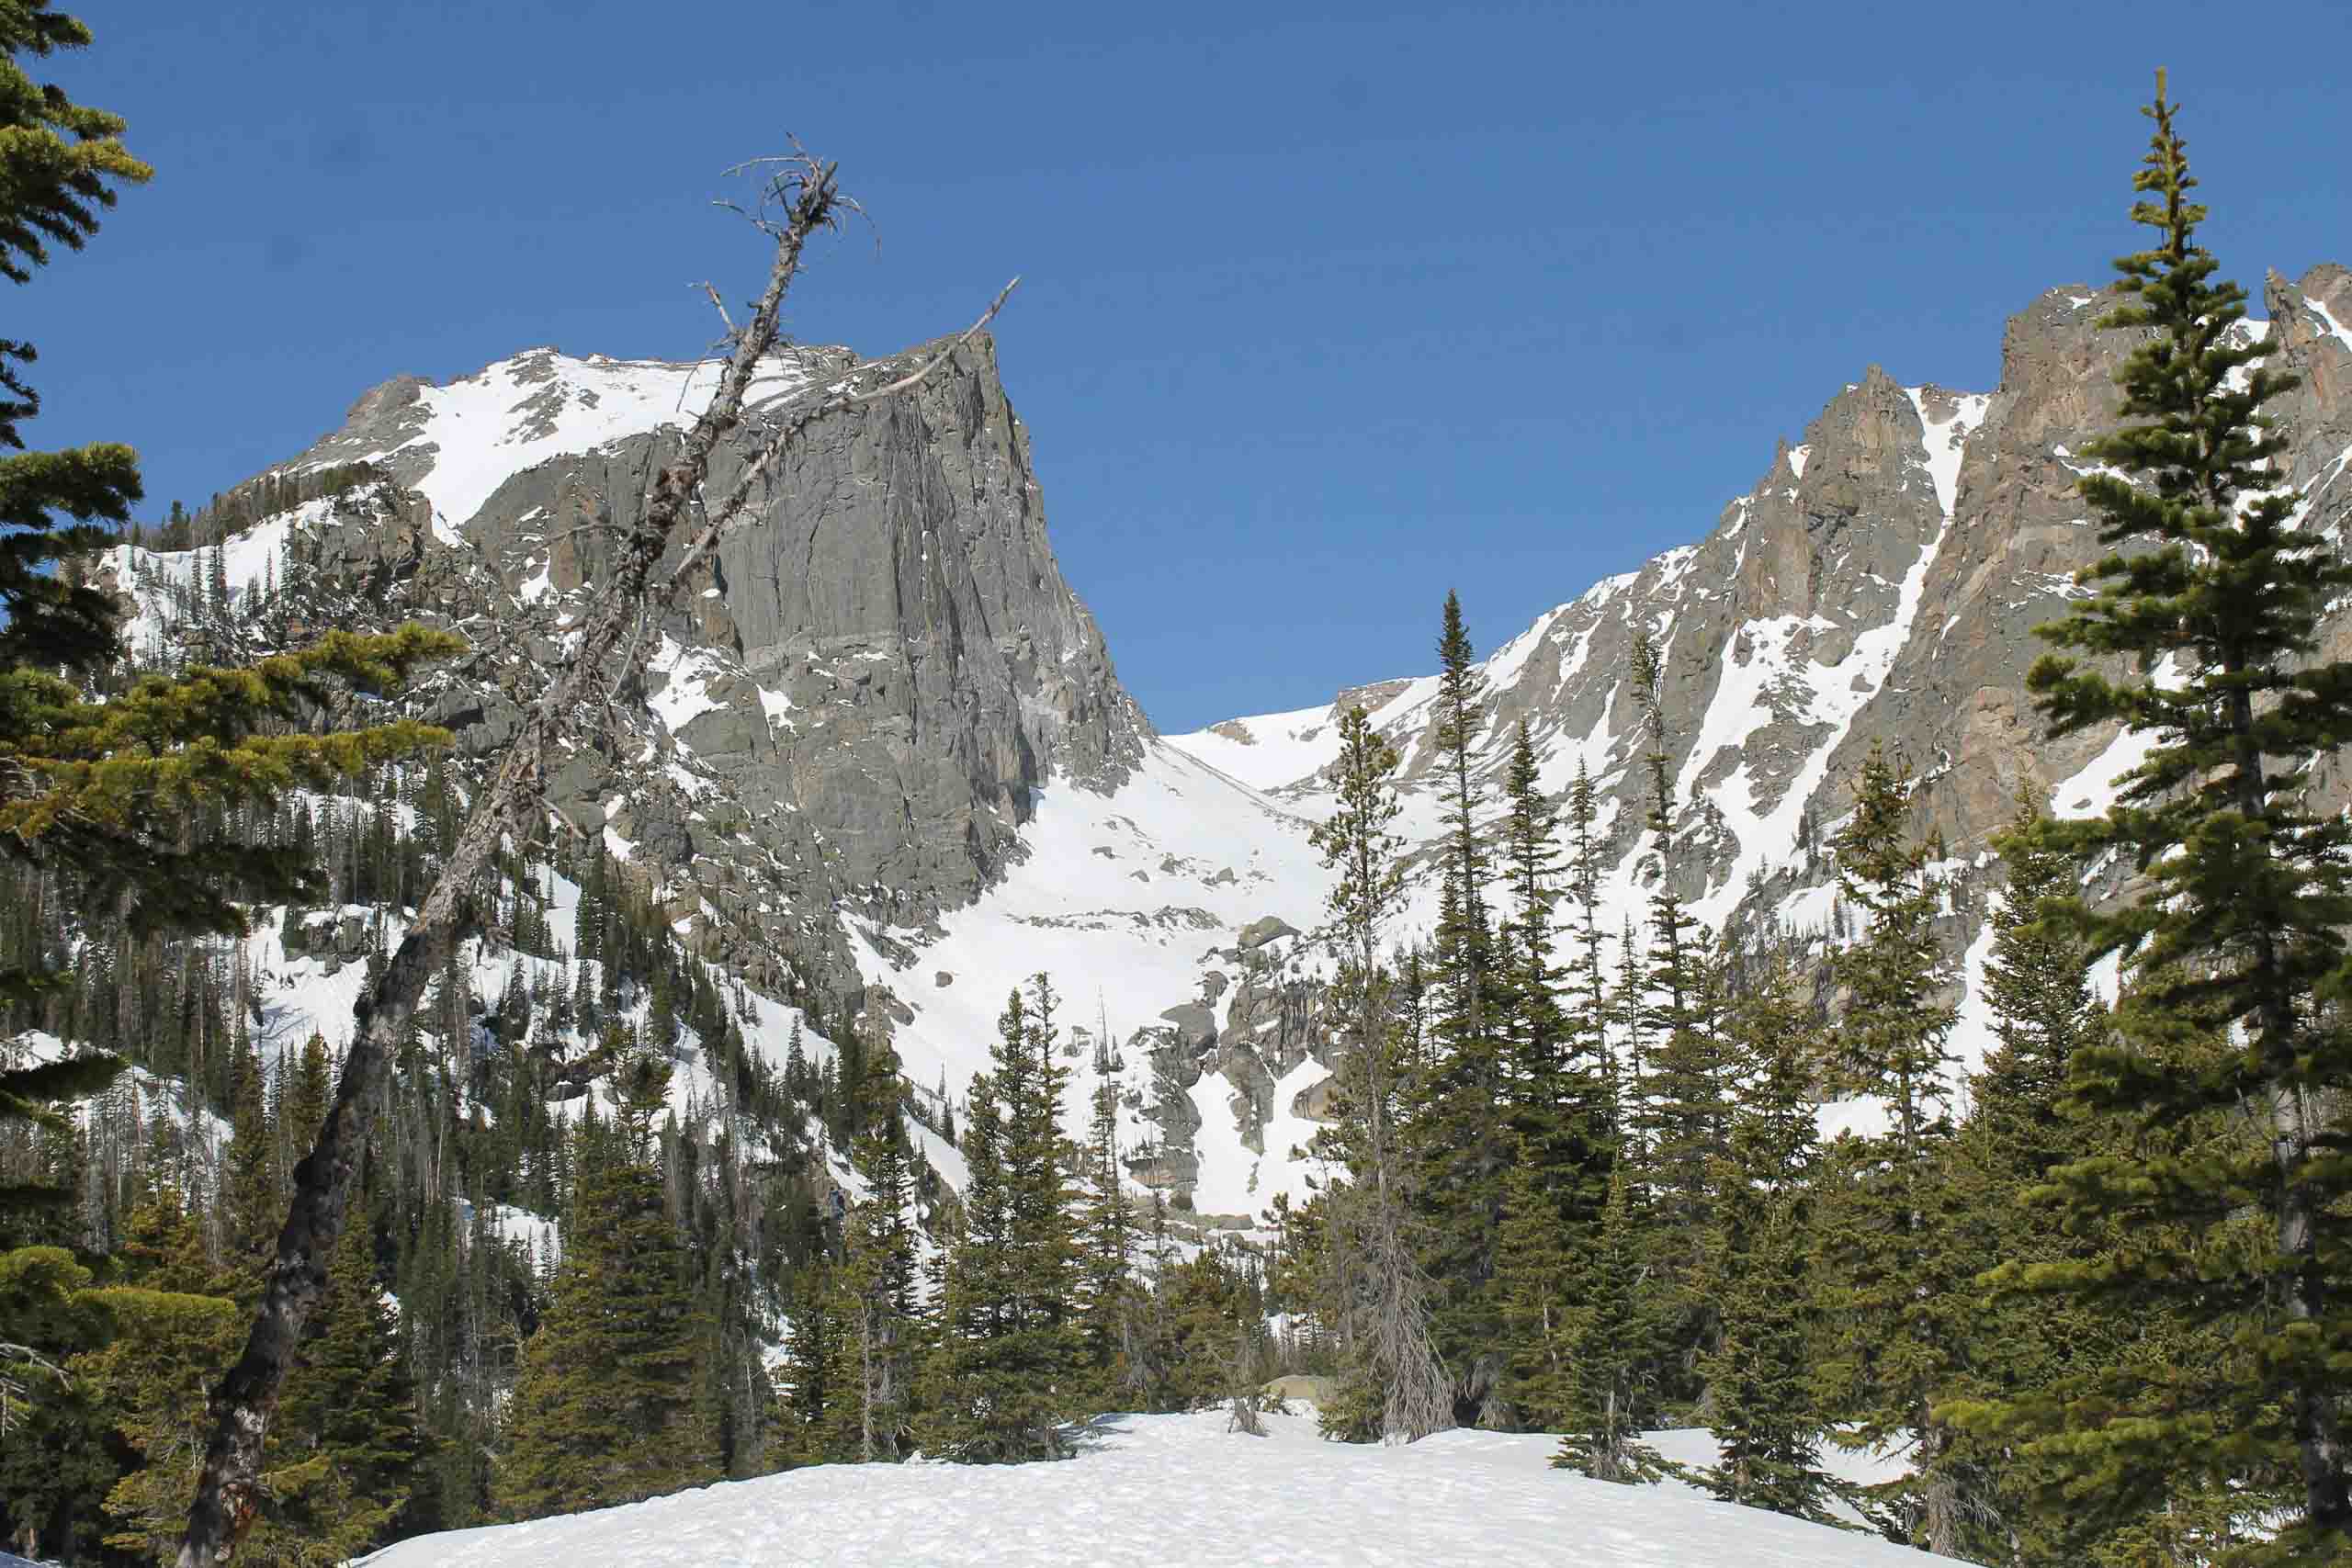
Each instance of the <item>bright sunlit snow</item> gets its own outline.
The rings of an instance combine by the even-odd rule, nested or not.
[[[1223,1412],[1103,1418],[1072,1462],[969,1467],[927,1463],[816,1467],[596,1513],[414,1539],[366,1560],[374,1568],[771,1568],[772,1564],[905,1565],[1206,1568],[1448,1568],[1456,1564],[1557,1564],[1586,1568],[1890,1568],[1919,1562],[1918,1555],[1872,1537],[1713,1501],[1685,1485],[1614,1486],[1550,1469],[1553,1438],[1456,1430],[1396,1449],[1321,1442],[1310,1416],[1269,1416],[1265,1438],[1227,1433]],[[1674,1457],[1705,1458],[1703,1433],[1657,1435]]]
[[[436,533],[449,542],[509,477],[560,455],[590,451],[649,430],[689,425],[708,401],[723,367],[718,360],[691,363],[573,357],[537,348],[418,394],[426,418],[425,428],[397,450],[433,449],[433,468],[413,484],[434,506]],[[771,359],[753,381],[745,403],[753,406],[807,385],[809,374],[797,364]]]

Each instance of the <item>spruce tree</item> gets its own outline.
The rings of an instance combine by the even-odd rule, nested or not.
[[[399,1317],[378,1287],[370,1226],[362,1221],[345,1227],[331,1264],[327,1303],[281,1407],[273,1435],[289,1456],[315,1459],[322,1476],[295,1518],[301,1532],[339,1562],[389,1542],[415,1487],[414,1474],[425,1459],[415,1413],[415,1389],[403,1350]]]
[[[850,1209],[837,1287],[844,1329],[840,1337],[842,1371],[828,1381],[844,1394],[836,1400],[833,1426],[841,1435],[828,1446],[835,1454],[863,1462],[894,1461],[902,1457],[913,1417],[912,1389],[918,1344],[916,1237],[908,1206],[910,1200],[905,1129],[896,1113],[860,1147],[860,1163],[869,1182],[868,1197]]]
[[[850,1298],[838,1280],[838,1269],[831,1258],[820,1255],[793,1274],[790,1303],[786,1310],[781,1394],[784,1457],[795,1463],[812,1463],[846,1458],[837,1446],[846,1409],[854,1407],[858,1395],[841,1382],[848,1363],[845,1307]]]
[[[1418,1172],[1413,1196],[1424,1219],[1424,1269],[1436,1288],[1430,1329],[1437,1350],[1455,1373],[1457,1408],[1475,1411],[1490,1394],[1498,1322],[1493,1284],[1502,1210],[1502,1177],[1511,1153],[1509,1130],[1494,1113],[1507,1092],[1500,969],[1488,902],[1491,857],[1477,815],[1483,791],[1475,762],[1475,743],[1486,722],[1483,686],[1456,594],[1449,593],[1442,611],[1434,746],[1439,757],[1444,830],[1441,852],[1439,911],[1432,952],[1436,996],[1427,1062],[1415,1077],[1408,1128]]]
[[[1730,1502],[1823,1520],[1835,1483],[1819,1463],[1819,1432],[1824,1424],[1813,1381],[1817,1318],[1812,1274],[1814,1183],[1818,1179],[1813,1085],[1820,1053],[1819,1028],[1786,956],[1773,953],[1758,959],[1730,1014],[1727,1030],[1738,1054],[1740,1089],[1717,1186],[1716,1214],[1702,1282],[1717,1304],[1720,1336],[1701,1364],[1719,1461],[1693,1479]]]
[[[1053,992],[1041,974],[1027,997],[1014,990],[1000,1021],[992,1072],[975,1078],[962,1146],[970,1168],[962,1224],[948,1261],[937,1371],[939,1449],[949,1458],[982,1462],[1068,1457],[1060,1425],[1076,1415],[1080,1344],[1078,1321],[1079,1251],[1071,1204],[1074,1154],[1059,1132],[1059,1095],[1066,1074],[1054,1051]]]
[[[1569,1100],[1568,1023],[1558,1000],[1563,973],[1555,959],[1555,909],[1559,900],[1558,810],[1542,794],[1538,763],[1529,727],[1523,718],[1516,727],[1503,783],[1507,810],[1501,829],[1504,871],[1511,901],[1511,919],[1501,928],[1498,962],[1510,1102],[1521,1129],[1543,1138],[1556,1134]]]
[[[1632,1483],[1653,1480],[1666,1472],[1662,1460],[1639,1439],[1641,1413],[1650,1401],[1651,1337],[1642,1323],[1638,1287],[1643,1266],[1629,1163],[1620,1160],[1613,1168],[1597,1235],[1569,1285],[1569,1297],[1576,1304],[1566,1318],[1567,1361],[1572,1371],[1572,1397],[1553,1465],[1611,1483]]]
[[[40,401],[20,371],[36,357],[30,343],[0,341],[0,491],[7,500],[0,509],[0,764],[6,764],[44,723],[43,710],[75,694],[61,670],[78,682],[99,673],[117,653],[113,609],[106,595],[58,567],[112,543],[105,525],[122,525],[141,493],[134,454],[126,446],[107,443],[61,452],[26,453],[20,425],[39,413]],[[26,63],[90,44],[87,28],[40,0],[0,2],[0,274],[21,285],[51,259],[49,243],[81,249],[117,198],[117,185],[144,182],[152,171],[123,147],[120,117],[74,102],[61,88],[35,84]],[[0,1127],[13,1122],[57,1124],[53,1102],[94,1095],[114,1077],[121,1064],[110,1055],[88,1054],[35,1066],[0,1066]],[[29,1000],[62,979],[28,964],[0,964],[0,1003]],[[0,1210],[62,1201],[36,1184],[0,1185]],[[28,857],[32,840],[0,829],[0,852]],[[13,791],[0,785],[0,811],[6,811]]]
[[[1399,1017],[1408,989],[1384,961],[1382,942],[1403,896],[1400,842],[1390,829],[1400,809],[1392,780],[1399,759],[1359,705],[1341,716],[1332,815],[1315,828],[1311,840],[1334,875],[1324,935],[1335,964],[1330,1006],[1341,1035],[1331,1127],[1317,1133],[1317,1148],[1345,1170],[1345,1181],[1316,1200],[1324,1232],[1325,1309],[1342,1350],[1342,1397],[1321,1413],[1326,1433],[1358,1439],[1413,1440],[1451,1424],[1451,1382],[1431,1338],[1432,1288],[1419,1260],[1412,1192],[1419,1172],[1401,1120],[1408,1085],[1409,1033]]]
[[[1973,1305],[1950,1221],[1953,1197],[1942,1177],[1954,1133],[1948,1041],[1957,1015],[1943,997],[1943,962],[1933,928],[1942,897],[1935,846],[1913,838],[1911,778],[1873,746],[1855,784],[1855,809],[1836,841],[1841,891],[1866,922],[1853,944],[1832,954],[1831,971],[1845,998],[1826,1063],[1834,1087],[1879,1108],[1884,1131],[1841,1136],[1830,1152],[1823,1222],[1828,1314],[1838,1336],[1823,1374],[1831,1413],[1849,1423],[1839,1440],[1871,1447],[1898,1439],[1910,1445],[1911,1472],[1876,1490],[1888,1534],[1951,1556],[1960,1544],[1965,1504],[1948,1426],[1932,1404],[1953,1377]]]
[[[1570,1418],[1575,1404],[1569,1334],[1571,1284],[1577,1275],[1577,1243],[1589,1237],[1591,1223],[1573,1226],[1562,1218],[1560,1197],[1553,1189],[1539,1151],[1522,1139],[1518,1156],[1506,1172],[1497,1279],[1503,1362],[1501,1393],[1520,1426],[1537,1430],[1555,1430]]]
[[[283,1214],[278,1188],[276,1132],[265,1100],[262,1066],[242,1022],[232,1048],[232,1136],[225,1153],[220,1203],[223,1259],[242,1276],[241,1301],[258,1296],[262,1277],[275,1260],[277,1234]]]
[[[686,1441],[692,1413],[696,1353],[703,1331],[685,1251],[665,1204],[662,1175],[650,1161],[650,1114],[640,1102],[614,1132],[588,1134],[605,1146],[584,1150],[548,1309],[524,1349],[495,1481],[496,1497],[506,1517],[522,1519],[636,1501],[716,1478],[716,1455]]]
[[[1963,1275],[1982,1277],[2001,1267],[2089,1257],[2108,1241],[2106,1225],[2067,1227],[2052,1205],[2037,1200],[2055,1168],[2114,1143],[2123,1130],[2117,1118],[2089,1113],[2065,1095],[2073,1055],[2106,1032],[2105,1010],[2092,996],[2090,951],[2075,927],[2041,918],[2046,906],[2079,894],[2085,866],[2032,831],[2041,816],[2035,798],[2020,792],[2018,815],[1997,839],[2007,884],[1986,918],[1994,934],[1983,974],[1996,1042],[1970,1083],[1970,1113],[1957,1132],[1949,1166],[1957,1249]],[[2107,1562],[2131,1527],[2077,1508],[2064,1495],[2064,1475],[1978,1414],[1999,1401],[2061,1398],[2090,1375],[2108,1375],[2151,1346],[2187,1349],[2160,1314],[2139,1308],[2107,1310],[2061,1296],[2003,1290],[1984,1303],[1961,1363],[1938,1397],[1938,1409],[1958,1427],[1957,1457],[1986,1477],[1986,1494],[1967,1535],[1972,1555],[1998,1554],[2016,1568],[2058,1568],[2081,1561]],[[2186,1495],[2166,1500],[2166,1512],[2185,1515]]]
[[[1082,1172],[1083,1206],[1080,1220],[1083,1269],[1081,1330],[1084,1363],[1105,1403],[1115,1404],[1121,1391],[1132,1386],[1130,1363],[1140,1289],[1135,1271],[1135,1228],[1125,1189],[1118,1136],[1119,1083],[1106,1022],[1098,1024],[1093,1066],[1096,1074]]]
[[[2126,950],[2139,980],[2117,1016],[2125,1039],[2075,1051],[2069,1086],[2077,1101],[2132,1119],[2135,1139],[2055,1171],[2069,1224],[2112,1223],[2117,1240],[2098,1257],[2022,1265],[2024,1282],[2103,1303],[2165,1302],[2226,1336],[2244,1354],[2239,1381],[2213,1404],[2182,1407],[2143,1387],[2047,1409],[2034,1452],[2097,1483],[2098,1510],[2137,1512],[2186,1485],[2245,1486],[2278,1472],[2295,1476],[2300,1495],[2270,1540],[2241,1549],[2231,1562],[2319,1562],[2352,1553],[2352,1445],[2346,1438],[2343,1371],[2352,1352],[2352,1163],[2345,1160],[2340,1106],[2352,1091],[2352,1036],[2342,1012],[2352,913],[2352,823],[2308,800],[2313,761],[2352,739],[2352,662],[2324,656],[2319,617],[2352,586],[2352,572],[2275,470],[2285,447],[2263,408],[2294,383],[2265,365],[2272,343],[2240,331],[2246,297],[2196,239],[2205,215],[2161,72],[2132,219],[2154,231],[2152,247],[2118,260],[2117,301],[2100,324],[2139,334],[2118,376],[2124,424],[2082,450],[2095,468],[2078,484],[2110,553],[2083,574],[2094,592],[2042,634],[2057,647],[2028,676],[2055,734],[2120,721],[2154,739],[2103,818],[2037,827],[2030,836],[2078,854],[2124,851],[2145,880],[2140,897],[2104,911],[2066,900],[2062,913],[2096,951]],[[2192,1067],[2132,1046],[2207,1007],[2222,1016],[2228,1045]],[[2167,1129],[2234,1109],[2255,1122],[2255,1134],[2222,1145],[2180,1143]]]
[[[1723,958],[1705,939],[1678,890],[1683,868],[1677,842],[1668,735],[1662,706],[1663,668],[1646,632],[1634,638],[1632,680],[1643,733],[1648,741],[1644,761],[1650,787],[1647,826],[1657,846],[1649,901],[1649,949],[1640,975],[1639,1023],[1649,1043],[1632,1075],[1627,1114],[1642,1201],[1648,1260],[1644,1285],[1648,1316],[1659,1336],[1659,1397],[1675,1401],[1697,1394],[1696,1385],[1684,1371],[1716,1333],[1713,1305],[1700,1285],[1706,1239],[1714,1225],[1713,1189],[1728,1147],[1730,1050],[1721,1030]]]
[[[1611,1039],[1610,1020],[1611,1002],[1600,917],[1602,848],[1596,834],[1597,808],[1596,793],[1586,764],[1580,757],[1577,775],[1568,793],[1566,815],[1569,837],[1568,886],[1576,901],[1575,955],[1564,990],[1572,1034],[1572,1069],[1590,1083],[1587,1097],[1600,1118],[1594,1137],[1614,1149],[1622,1134],[1623,1087]]]

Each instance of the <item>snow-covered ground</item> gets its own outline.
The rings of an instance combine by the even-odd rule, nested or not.
[[[1450,1431],[1401,1449],[1324,1443],[1310,1416],[1270,1416],[1265,1438],[1229,1434],[1221,1413],[1102,1418],[1075,1461],[986,1468],[930,1464],[822,1467],[711,1487],[628,1507],[411,1540],[365,1561],[373,1568],[575,1568],[622,1563],[631,1568],[767,1568],[771,1564],[1114,1565],[1437,1568],[1447,1563],[1573,1564],[1579,1568],[1894,1568],[1918,1556],[1877,1539],[1714,1501],[1680,1483],[1621,1488],[1550,1469],[1550,1437]],[[1658,1434],[1668,1457],[1706,1458],[1705,1433]]]

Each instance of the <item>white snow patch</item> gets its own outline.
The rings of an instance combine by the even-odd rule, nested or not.
[[[426,419],[423,430],[393,452],[432,447],[432,468],[413,483],[434,506],[435,535],[447,543],[463,544],[461,529],[509,477],[560,455],[594,451],[633,435],[692,423],[715,391],[723,366],[718,360],[691,363],[618,360],[601,355],[575,358],[546,348],[524,353],[418,394]],[[811,378],[798,362],[773,359],[763,363],[748,391],[747,407],[772,400],[805,387]]]
[[[2306,307],[2318,316],[2327,330],[2348,352],[2352,352],[2352,331],[2337,321],[2325,306],[2314,299],[2306,298],[2304,301]]]
[[[685,648],[665,635],[657,654],[648,662],[650,670],[666,677],[663,686],[648,700],[648,707],[660,718],[670,734],[676,737],[692,719],[724,705],[707,694],[707,682],[722,672],[721,657],[715,649]]]
[[[993,1466],[928,1464],[816,1466],[598,1512],[416,1538],[368,1559],[373,1568],[576,1568],[584,1563],[628,1563],[633,1568],[730,1568],[789,1562],[836,1565],[923,1564],[974,1568],[1063,1562],[1103,1568],[1183,1563],[1188,1568],[1422,1568],[1434,1563],[1572,1564],[1583,1568],[1894,1568],[1918,1557],[1883,1540],[1702,1498],[1682,1483],[1618,1487],[1551,1469],[1552,1437],[1453,1430],[1399,1448],[1321,1442],[1312,1416],[1268,1416],[1266,1438],[1228,1434],[1222,1411],[1180,1416],[1112,1416],[1090,1424],[1074,1462]],[[1658,1434],[1662,1448],[1698,1454],[1705,1435]]]
[[[1153,740],[1125,785],[1106,796],[1056,777],[1036,794],[1023,838],[1029,852],[972,906],[942,915],[936,940],[913,928],[891,930],[888,944],[852,921],[847,931],[864,979],[888,986],[915,1014],[893,1037],[909,1079],[924,1085],[944,1077],[957,1094],[983,1069],[1010,990],[1043,971],[1061,988],[1061,1029],[1107,1027],[1114,1041],[1127,1042],[1163,1010],[1195,997],[1212,949],[1232,950],[1241,928],[1270,913],[1304,931],[1316,925],[1330,877],[1306,840],[1306,825],[1261,795],[1164,741]],[[1254,1213],[1289,1180],[1287,1144],[1272,1142],[1257,1183],[1265,1199],[1220,1211],[1204,1195],[1195,1201],[1213,1212]],[[1082,1134],[1095,1080],[1091,1052],[1077,1057],[1063,1108],[1069,1131]],[[1241,1164],[1213,1155],[1204,1179],[1230,1180],[1244,1192],[1259,1157],[1241,1148]],[[1121,1141],[1133,1149],[1158,1134],[1139,1112],[1121,1110]],[[1130,1082],[1145,1089],[1139,1049],[1125,1050]],[[1239,1145],[1216,1079],[1217,1116]],[[896,943],[914,951],[904,971],[888,955]]]

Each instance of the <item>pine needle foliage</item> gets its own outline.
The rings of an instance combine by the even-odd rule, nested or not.
[[[2098,469],[2079,481],[2109,553],[2082,575],[2093,592],[2041,634],[2054,646],[2028,677],[2055,735],[2120,720],[2155,741],[2103,818],[2038,825],[2028,837],[2079,855],[2122,851],[2144,879],[2142,896],[2109,911],[2065,900],[2047,917],[2072,925],[2094,951],[2127,952],[2137,980],[2119,1018],[2123,1038],[2075,1052],[2069,1085],[2084,1106],[2132,1117],[2148,1135],[2231,1111],[2251,1120],[2255,1135],[2220,1144],[2155,1135],[2063,1166],[2053,1174],[2069,1223],[2115,1223],[2116,1243],[2095,1258],[2018,1265],[2016,1277],[2033,1287],[2111,1302],[2165,1300],[2227,1336],[2243,1367],[2216,1406],[2166,1404],[2159,1388],[2050,1409],[2035,1451],[2101,1483],[2099,1508],[2142,1514],[2184,1486],[2254,1487],[2283,1469],[2301,1495],[2274,1537],[2224,1552],[2230,1563],[2333,1562],[2352,1551],[2352,1464],[2343,1398],[2352,1351],[2352,1177],[2342,1115],[2352,1089],[2352,1031],[2343,1009],[2352,980],[2352,823],[2308,802],[2312,763],[2352,740],[2352,662],[2322,656],[2320,615],[2352,587],[2352,571],[2275,472],[2285,447],[2264,407],[2295,383],[2265,365],[2272,344],[2241,329],[2246,297],[2196,239],[2206,214],[2161,72],[2132,219],[2154,233],[2150,247],[2118,260],[2117,301],[2100,325],[2138,336],[2118,376],[2123,424],[2083,450]],[[2134,1047],[2202,1015],[2222,1021],[2228,1045],[2194,1065]]]
[[[1059,1105],[1067,1076],[1055,1049],[1055,996],[1042,974],[1026,994],[1013,990],[1000,1019],[991,1072],[975,1079],[961,1145],[970,1169],[961,1226],[947,1258],[941,1343],[936,1353],[938,1400],[936,1452],[968,1463],[1067,1458],[1071,1451],[1062,1427],[1081,1412],[1080,1252],[1074,1205],[1076,1151],[1059,1131]]]
[[[565,1251],[548,1311],[526,1346],[507,1419],[507,1440],[498,1466],[494,1493],[506,1517],[522,1519],[638,1501],[717,1478],[716,1453],[690,1439],[696,1352],[707,1330],[692,1288],[686,1250],[665,1208],[662,1177],[625,1130],[616,1130],[587,1152],[566,1227]]]

